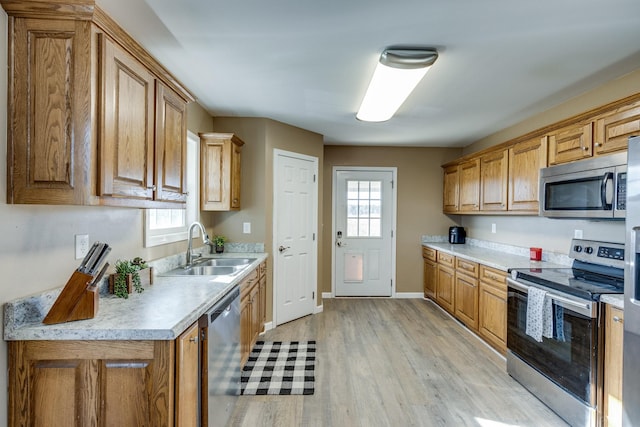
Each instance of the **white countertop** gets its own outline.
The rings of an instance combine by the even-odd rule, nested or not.
[[[624,310],[624,295],[612,294],[603,294],[600,300],[605,303],[609,304],[617,308]]]
[[[153,285],[146,287],[142,293],[132,293],[127,300],[111,295],[100,294],[97,316],[91,319],[50,325],[43,325],[42,320],[57,297],[62,288],[5,304],[4,331],[4,339],[8,341],[17,340],[171,340],[175,339],[211,307],[235,287],[268,256],[264,253],[230,253],[221,256],[226,257],[257,258],[254,262],[240,274],[224,281],[225,277],[189,276],[169,277],[155,276]]]

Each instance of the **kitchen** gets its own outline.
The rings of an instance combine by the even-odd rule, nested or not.
[[[420,235],[443,235],[449,226],[459,223],[475,238],[526,247],[541,246],[545,251],[565,253],[575,230],[582,230],[585,237],[597,240],[624,240],[624,228],[621,224],[578,220],[555,220],[536,217],[478,216],[450,217],[442,214],[441,165],[458,157],[518,136],[539,127],[639,92],[640,74],[636,71],[619,79],[612,81],[517,125],[483,139],[469,147],[444,149],[419,147],[409,148],[324,146],[320,135],[267,119],[212,118],[199,105],[189,105],[188,128],[193,131],[237,131],[247,143],[243,159],[243,169],[257,171],[243,175],[244,197],[250,201],[247,208],[235,215],[230,213],[204,214],[202,219],[208,229],[219,230],[229,236],[232,241],[264,241],[266,247],[271,247],[272,238],[270,232],[269,195],[260,171],[270,170],[270,165],[262,153],[272,148],[297,149],[303,144],[306,153],[322,159],[322,203],[321,217],[330,218],[330,170],[335,165],[387,165],[391,157],[401,171],[402,187],[399,193],[398,264],[397,272],[398,292],[419,293],[422,288],[422,260],[420,256]],[[108,241],[114,249],[112,260],[140,255],[148,259],[156,259],[184,251],[184,242],[144,250],[142,242],[143,216],[141,210],[98,207],[7,205],[3,203],[0,208],[3,225],[2,262],[5,269],[5,285],[2,297],[3,302],[62,285],[77,262],[73,258],[73,235],[86,233],[94,240]],[[325,226],[320,243],[321,266],[318,277],[319,293],[331,292],[330,250],[332,243],[329,228]],[[252,222],[254,232],[248,239],[240,232],[242,222]],[[6,162],[2,161],[0,188],[6,190]],[[0,405],[0,419],[5,419],[6,395]],[[6,345],[2,346],[0,362],[6,364]],[[411,194],[422,193],[426,196],[418,201]],[[7,31],[5,20],[1,33],[4,41]],[[438,183],[425,189],[424,181]],[[7,152],[4,137],[1,152]],[[2,86],[2,94],[6,97],[6,87]],[[3,130],[7,126],[3,112]],[[490,232],[495,222],[496,233]],[[6,51],[0,57],[7,58]]]

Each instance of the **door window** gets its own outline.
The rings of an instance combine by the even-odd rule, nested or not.
[[[373,181],[347,180],[347,237],[372,237],[379,238],[381,235],[381,194],[382,182],[378,180]]]

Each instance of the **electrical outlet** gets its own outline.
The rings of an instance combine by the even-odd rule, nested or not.
[[[251,232],[251,223],[249,222],[244,222],[243,225],[243,233],[246,234],[250,234]]]
[[[75,259],[81,259],[85,257],[88,252],[89,248],[89,237],[86,233],[81,235],[75,235]]]
[[[583,237],[583,230],[576,229],[575,231],[574,229],[574,238],[578,239],[582,239]]]
[[[497,224],[493,223],[491,225],[491,233],[495,234],[497,229],[496,225]]]

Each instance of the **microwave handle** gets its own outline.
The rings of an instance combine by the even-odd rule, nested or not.
[[[613,206],[613,180],[614,176],[613,172],[606,172],[603,176],[601,184],[601,199],[604,210],[611,210]],[[611,201],[607,198],[608,188],[612,189],[611,190],[610,194]],[[611,187],[608,187],[608,183],[611,183]]]

